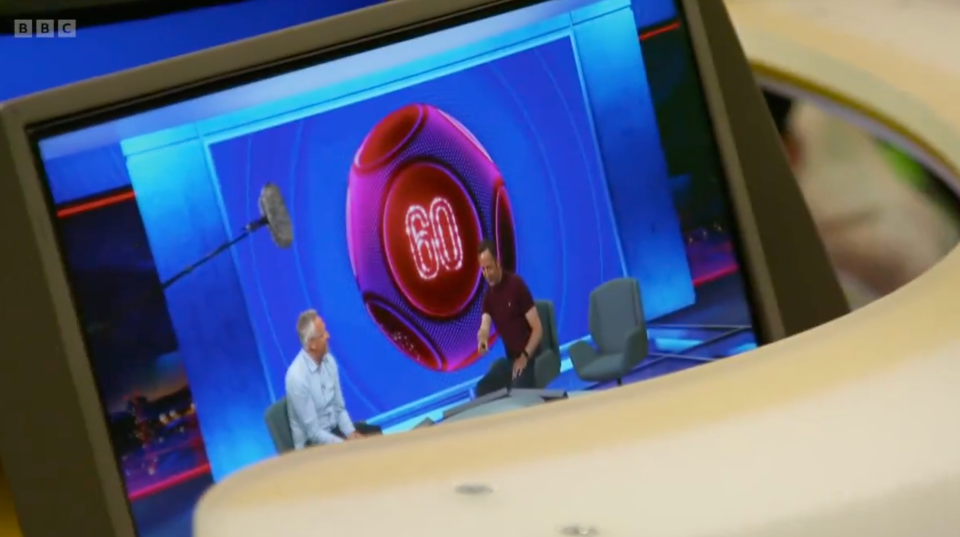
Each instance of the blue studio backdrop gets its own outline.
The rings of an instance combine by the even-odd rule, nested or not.
[[[362,77],[298,89],[261,83],[247,88],[250,106],[214,117],[202,116],[205,106],[177,106],[127,119],[146,135],[96,144],[97,134],[85,131],[50,141],[43,149],[54,198],[61,203],[125,185],[133,185],[160,277],[165,279],[227,239],[256,214],[256,196],[265,180],[276,182],[287,195],[298,236],[293,249],[279,252],[266,234],[258,235],[168,290],[168,303],[199,417],[215,479],[273,454],[273,447],[262,420],[264,409],[283,394],[283,376],[298,347],[292,321],[301,310],[315,306],[329,322],[348,406],[356,419],[370,418],[429,399],[432,395],[476,381],[502,349],[454,374],[430,371],[407,359],[382,336],[366,312],[351,269],[345,237],[345,197],[351,159],[373,123],[405,103],[428,102],[450,113],[475,133],[502,171],[510,193],[517,235],[518,268],[537,297],[554,301],[561,341],[572,341],[586,336],[588,292],[604,281],[627,274],[640,280],[648,317],[657,317],[693,303],[694,293],[678,224],[667,184],[667,173],[636,34],[638,24],[627,1],[608,0],[561,17],[547,12],[534,24],[464,47],[443,46],[444,36],[422,39],[412,46],[446,51],[403,64],[401,54],[382,55],[383,69]],[[647,2],[642,12],[649,22],[674,17],[673,2]]]

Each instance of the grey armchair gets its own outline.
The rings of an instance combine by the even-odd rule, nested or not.
[[[535,306],[542,324],[543,334],[539,347],[534,356],[533,364],[535,371],[535,384],[534,388],[543,389],[560,374],[560,351],[553,302],[546,300],[535,300]],[[491,363],[490,372],[505,368],[509,372],[509,366],[504,364],[507,358],[501,358]]]
[[[278,455],[295,450],[295,445],[290,424],[290,413],[287,398],[283,397],[269,406],[264,415],[265,422]],[[357,432],[365,436],[383,435],[382,429],[379,425],[369,424],[365,422],[355,422],[354,426]],[[307,446],[312,444],[308,441]]]
[[[604,382],[616,380],[619,385],[624,377],[646,357],[648,349],[648,338],[638,282],[632,278],[620,278],[606,282],[591,292],[589,300],[589,329],[595,348],[582,341],[570,347],[570,357],[577,375],[583,380],[593,382]]]
[[[557,332],[553,302],[545,300],[537,300],[535,304],[542,326],[543,334],[534,362],[536,382],[536,388],[541,389],[546,388],[560,373],[561,360],[560,355],[560,347]]]
[[[286,397],[282,397],[268,408],[265,414],[265,422],[278,454],[282,454],[294,450],[294,443],[290,426],[289,413]]]

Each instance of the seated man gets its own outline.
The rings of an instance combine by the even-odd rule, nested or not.
[[[503,342],[507,354],[506,359],[496,362],[490,370],[478,383],[475,395],[479,397],[503,388],[534,388],[536,381],[533,359],[542,337],[542,327],[531,292],[523,280],[518,276],[502,269],[496,255],[495,245],[490,241],[483,241],[479,248],[479,263],[488,288],[483,300],[481,325],[477,335],[479,352],[484,355],[488,350],[491,327],[495,326]]]
[[[362,424],[354,424],[346,409],[339,379],[337,363],[329,351],[329,336],[324,322],[315,310],[309,310],[298,316],[297,328],[302,348],[288,369],[285,380],[291,428],[295,448],[300,449],[312,445],[334,444],[361,438],[367,434],[379,434],[379,428]]]

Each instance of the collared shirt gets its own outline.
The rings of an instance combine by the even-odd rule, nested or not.
[[[497,332],[502,340],[510,360],[516,359],[524,350],[529,341],[532,329],[526,315],[529,310],[535,307],[534,300],[530,291],[522,278],[510,272],[504,271],[499,283],[488,288],[483,298],[482,309],[483,313],[489,315]]]
[[[344,441],[331,431],[337,427],[343,435],[350,435],[356,430],[346,408],[339,379],[337,363],[332,354],[327,353],[318,365],[305,351],[301,350],[287,371],[285,382],[290,416],[290,425],[296,450],[312,444],[334,444]]]

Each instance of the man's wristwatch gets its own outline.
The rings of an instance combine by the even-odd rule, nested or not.
[[[524,358],[529,359],[529,353],[525,350],[523,350],[520,355],[520,357]]]

